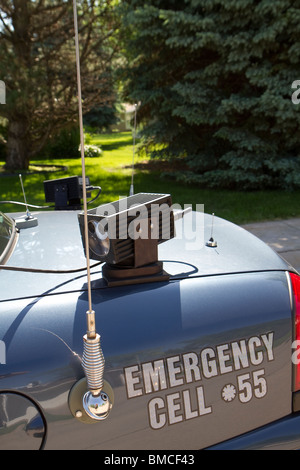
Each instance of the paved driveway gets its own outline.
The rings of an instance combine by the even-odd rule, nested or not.
[[[265,242],[278,253],[300,272],[300,218],[294,218],[292,219],[255,223],[243,225],[245,229],[252,233]]]

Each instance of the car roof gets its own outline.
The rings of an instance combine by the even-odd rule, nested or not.
[[[221,218],[198,212],[190,212],[181,219],[176,221],[176,237],[158,246],[159,260],[163,261],[165,271],[174,279],[209,276],[224,274],[261,271],[284,270],[293,269],[269,247],[253,235],[241,228]],[[86,260],[81,238],[78,220],[78,213],[74,211],[48,211],[33,214],[38,218],[38,225],[34,227],[21,229],[18,242],[6,266],[15,266],[35,269],[56,270],[64,271],[85,268]],[[9,271],[2,269],[0,273],[0,303],[6,300],[57,294],[64,292],[82,291],[86,289],[86,272],[53,274]],[[92,280],[102,281],[101,265],[91,269]],[[212,238],[217,242],[217,246],[213,247],[207,246],[207,242]],[[97,285],[105,288],[105,281]],[[16,220],[19,214],[10,214]],[[91,266],[99,263],[91,260]]]

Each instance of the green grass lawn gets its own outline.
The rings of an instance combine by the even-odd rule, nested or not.
[[[147,162],[142,157],[138,157],[136,151],[135,160],[135,174],[134,185],[135,193],[142,192],[168,193],[172,194],[173,203],[180,204],[183,208],[185,204],[192,205],[195,210],[197,204],[203,204],[205,212],[210,213],[214,212],[218,216],[228,219],[238,224],[256,221],[287,218],[300,216],[300,191],[292,192],[276,191],[240,192],[224,190],[209,190],[190,185],[185,185],[177,183],[171,179],[162,178],[159,165],[151,165],[147,167]],[[103,187],[101,197],[89,207],[116,200],[121,196],[128,196],[131,180],[131,168],[133,153],[133,144],[131,131],[124,133],[93,135],[90,143],[100,145],[103,151],[101,157],[93,158],[86,158],[86,175],[90,177],[90,184]],[[69,159],[58,156],[58,158],[50,160],[35,160],[31,163],[35,165],[32,173],[22,173],[23,180],[28,204],[45,205],[43,180],[82,174],[80,159]],[[24,202],[18,173],[11,175],[6,175],[0,171],[0,200],[12,200]],[[67,168],[55,172],[43,171],[41,165],[61,165]],[[6,205],[1,204],[0,209],[4,212],[14,212],[21,209],[20,206]],[[0,169],[4,163],[0,161]]]

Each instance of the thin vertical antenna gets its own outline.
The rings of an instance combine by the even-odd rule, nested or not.
[[[136,124],[137,108],[137,104],[135,104],[134,124],[133,137],[133,150],[132,165],[132,169],[131,182],[130,191],[129,195],[132,196],[134,193],[134,165],[135,151],[136,133]]]
[[[85,413],[94,420],[102,420],[107,418],[111,410],[113,401],[109,394],[104,390],[106,387],[104,380],[104,371],[105,361],[101,347],[100,340],[100,335],[96,333],[95,317],[95,313],[92,309],[91,288],[90,262],[89,249],[88,226],[87,201],[86,188],[84,140],[81,89],[80,68],[79,42],[76,0],[73,0],[74,20],[76,55],[78,93],[81,152],[83,188],[84,216],[84,232],[86,253],[87,267],[88,299],[89,309],[86,313],[87,327],[87,332],[83,339],[83,347],[82,366],[84,370],[87,382],[88,390],[82,397],[82,403]]]
[[[86,185],[85,162],[84,134],[83,127],[82,99],[81,88],[80,63],[79,38],[78,29],[77,13],[77,9],[76,0],[73,0],[74,23],[75,33],[76,62],[77,74],[78,101],[79,109],[80,142],[81,152],[82,172],[83,196],[84,218],[84,230],[86,251],[87,271],[88,297],[89,311],[91,314],[92,310],[91,285],[90,265],[89,248],[88,226],[87,207]]]
[[[211,239],[213,239],[213,235],[214,223],[214,218],[215,214],[213,213],[212,213],[212,218],[211,233]]]
[[[29,210],[26,197],[25,191],[21,174],[19,174],[19,177],[23,194],[25,206],[26,206],[26,216],[22,216],[17,218],[16,220],[16,224],[17,228],[21,229],[22,228],[27,228],[34,227],[38,225],[38,220],[37,218],[32,216]]]
[[[214,247],[214,248],[218,246],[217,241],[215,241],[213,236],[214,232],[214,219],[215,215],[216,214],[212,213],[212,217],[211,230],[211,236],[209,240],[206,244],[206,246],[210,247]]]
[[[21,173],[19,176],[22,189],[23,193],[24,200],[26,208],[26,216],[18,217],[16,220],[16,225],[19,229],[21,228],[25,228],[36,227],[38,224],[38,220],[37,218],[32,216],[29,211],[24,187]]]
[[[22,179],[22,175],[20,173],[19,176],[20,181],[23,194],[24,200],[25,203],[27,216],[29,217],[30,215],[27,203],[26,196],[24,188]]]

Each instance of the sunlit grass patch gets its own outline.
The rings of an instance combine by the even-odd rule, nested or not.
[[[192,205],[195,210],[197,204],[204,205],[205,212],[210,213],[214,212],[218,216],[239,224],[256,221],[300,217],[300,191],[289,192],[285,191],[234,191],[202,188],[197,186],[178,183],[172,179],[161,177],[165,169],[165,163],[157,162],[153,164],[144,156],[139,156],[137,151],[133,153],[133,138],[131,132],[91,135],[89,143],[100,146],[102,151],[100,156],[85,159],[86,174],[90,179],[90,183],[95,186],[101,186],[102,190],[100,198],[89,206],[90,207],[116,200],[120,197],[128,196],[131,182],[133,156],[134,154],[134,185],[135,193],[142,192],[164,193],[172,195],[173,203],[183,205]],[[59,157],[54,159],[37,159],[31,162],[30,170],[22,175],[28,203],[39,205],[46,205],[44,193],[43,181],[82,174],[81,158],[69,159]],[[3,169],[0,173],[0,201],[11,200],[24,202],[18,172],[4,176]],[[14,212],[23,208],[9,204],[0,206],[0,210],[6,212]],[[5,164],[0,161],[0,168]]]

